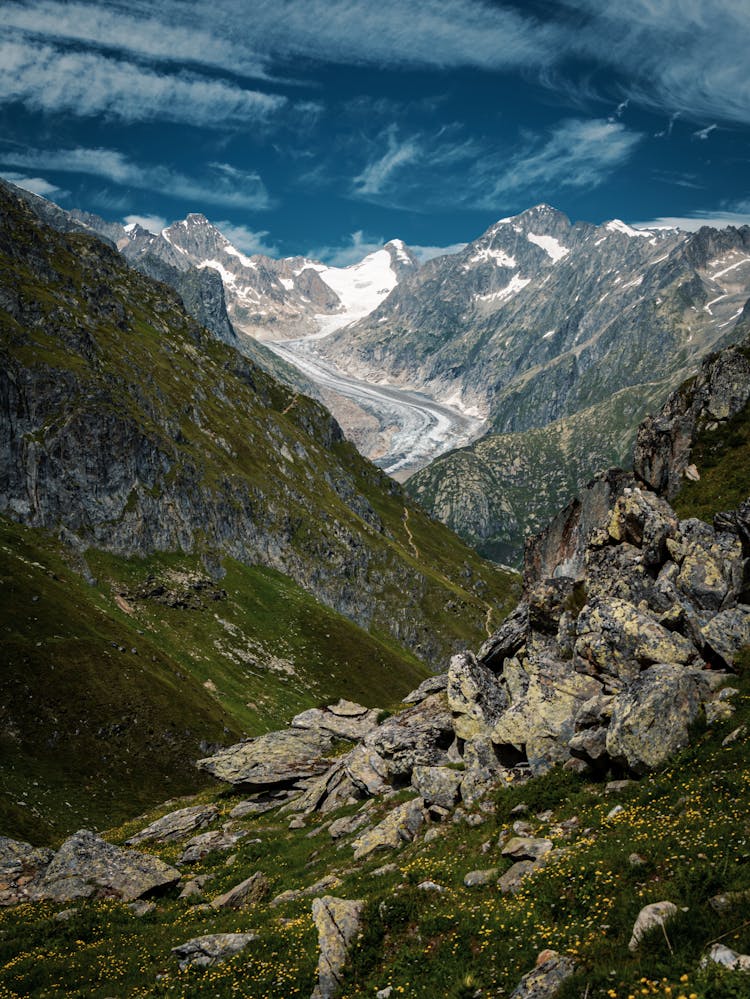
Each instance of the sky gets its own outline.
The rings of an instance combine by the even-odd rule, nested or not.
[[[701,226],[750,223],[750,0],[296,0],[0,0],[0,175],[68,208],[79,207],[119,222],[140,221],[153,231],[191,212],[205,213],[241,250],[281,256],[303,254],[341,265],[353,262],[390,238],[402,238],[425,258],[474,239],[496,220],[545,201],[577,220]]]

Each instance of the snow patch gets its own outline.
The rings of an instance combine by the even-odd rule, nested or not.
[[[257,269],[257,264],[243,253],[235,248],[231,243],[227,243],[224,248],[225,252],[233,256],[237,257],[244,266],[251,269]]]
[[[531,279],[523,278],[515,274],[504,289],[483,295],[476,296],[477,301],[494,302],[504,302],[509,300],[529,284]]]
[[[564,258],[570,252],[568,248],[562,245],[555,237],[548,235],[539,235],[532,233],[528,233],[527,238],[530,242],[542,248],[555,263]]]
[[[722,276],[727,273],[749,262],[750,261],[750,257],[745,257],[737,262],[712,275],[711,276],[712,280],[716,280],[717,278]]]
[[[618,219],[614,219],[606,223],[605,228],[612,232],[618,232],[633,237],[638,237],[649,238],[653,236],[653,232],[646,230],[639,230],[635,229]]]
[[[477,250],[474,255],[470,257],[463,269],[467,271],[471,269],[469,265],[473,263],[480,263],[486,261],[494,261],[498,267],[516,268],[517,264],[515,258],[501,250],[488,247],[484,247]]]
[[[293,279],[280,277],[278,280],[287,291],[291,291],[294,287],[294,283]]]

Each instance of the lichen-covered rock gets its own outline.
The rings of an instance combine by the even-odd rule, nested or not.
[[[451,657],[448,676],[447,698],[450,709],[454,713],[453,726],[456,736],[466,741],[489,737],[501,713],[508,705],[507,694],[492,671],[479,663],[471,653],[462,653]]]
[[[392,809],[382,821],[359,836],[352,844],[354,851],[354,859],[359,860],[378,849],[395,849],[414,839],[425,820],[424,807],[426,802],[421,798],[415,798],[406,801]]]
[[[509,857],[515,861],[538,861],[553,849],[553,843],[550,839],[521,836],[517,836],[510,839],[501,849],[502,856]]]
[[[497,880],[497,868],[484,869],[471,871],[464,876],[463,883],[465,887],[482,887],[492,883]]]
[[[684,546],[684,552],[676,582],[677,588],[699,612],[715,614],[721,609],[731,591],[737,587],[742,573],[742,551],[739,539],[729,534],[717,535],[709,526],[693,519],[681,525],[687,536]]]
[[[634,925],[631,938],[628,946],[631,952],[636,951],[644,935],[659,926],[663,927],[667,921],[675,915],[678,910],[676,905],[670,901],[662,901],[650,904],[641,909]]]
[[[644,563],[648,566],[658,566],[667,558],[667,539],[675,537],[678,532],[678,520],[670,506],[653,493],[636,488],[626,488],[623,493],[615,502],[607,528],[610,538],[617,542],[627,542],[640,549]]]
[[[248,831],[241,829],[233,829],[230,824],[221,829],[211,831],[197,835],[187,842],[177,863],[181,865],[187,865],[197,863],[210,853],[216,851],[226,851],[233,848],[240,839],[248,835]]]
[[[245,949],[249,943],[257,939],[257,934],[251,933],[221,933],[207,935],[189,940],[171,950],[177,959],[181,970],[192,966],[206,968],[228,960]]]
[[[454,807],[458,800],[464,773],[445,767],[432,767],[418,766],[412,771],[411,784],[424,800],[427,806],[436,805],[448,809]]]
[[[606,748],[611,759],[624,764],[634,773],[643,774],[659,767],[675,752],[688,744],[690,726],[696,719],[709,692],[707,676],[702,671],[669,664],[660,664],[643,671],[613,702],[612,719],[607,733]]]
[[[326,896],[312,900],[312,909],[313,919],[318,933],[320,954],[317,969],[318,981],[310,999],[333,999],[340,992],[342,985],[342,974],[349,950],[359,933],[364,902],[360,900],[349,900]]]
[[[540,956],[541,960],[534,969],[524,976],[512,993],[510,999],[553,999],[566,979],[574,973],[576,965],[572,958],[560,955],[552,951],[545,951]]]
[[[292,726],[297,728],[321,730],[339,738],[343,738],[355,741],[363,739],[366,734],[377,726],[378,709],[370,709],[345,699],[341,699],[336,703],[323,709],[313,708],[299,714],[292,719]]]
[[[389,772],[388,763],[376,750],[360,743],[342,760],[347,775],[358,790],[364,795],[373,796],[380,794],[388,787],[388,776]]]
[[[210,757],[199,760],[197,766],[221,780],[249,790],[261,790],[265,788],[293,784],[298,781],[324,772],[331,765],[326,755],[330,750],[333,742],[331,734],[317,730],[289,729],[268,733],[231,746]]]
[[[529,627],[528,606],[525,601],[521,601],[514,610],[503,622],[498,630],[482,644],[477,654],[477,658],[483,665],[496,672],[500,670],[504,661],[514,655],[525,643]]]
[[[246,908],[260,903],[268,896],[270,889],[270,882],[264,873],[258,870],[251,876],[211,901],[211,907],[215,909],[235,909]]]
[[[516,861],[498,880],[498,886],[502,894],[515,894],[520,888],[523,880],[528,874],[537,869],[537,865],[534,861],[526,860]]]
[[[428,677],[414,690],[402,699],[402,703],[409,704],[416,704],[433,694],[441,693],[446,690],[448,679],[447,673],[443,673],[437,675]]]
[[[641,669],[656,663],[686,664],[697,659],[697,652],[693,645],[683,636],[668,631],[647,614],[623,600],[601,598],[584,607],[578,619],[576,653],[595,673],[610,675],[629,681],[636,678]]]
[[[128,845],[133,845],[150,840],[161,842],[167,842],[178,839],[185,835],[209,824],[220,813],[216,805],[195,805],[171,812],[150,824],[126,841]]]
[[[132,850],[126,850],[106,842],[89,830],[80,830],[64,842],[53,858],[33,892],[33,899],[66,903],[78,898],[115,898],[131,901],[165,890],[180,881],[180,873],[158,858]]]
[[[53,857],[53,851],[45,848],[34,847],[30,844],[5,837],[0,837],[0,907],[13,905],[25,900],[32,894]]]
[[[705,644],[706,656],[722,667],[732,669],[737,655],[744,646],[750,645],[750,606],[742,605],[722,611],[708,621],[700,631]]]
[[[446,696],[442,694],[435,694],[428,697],[416,705],[389,718],[365,737],[364,744],[366,749],[375,751],[385,762],[389,779],[407,779],[416,765],[440,765],[448,761],[447,751],[454,738],[452,719]]]

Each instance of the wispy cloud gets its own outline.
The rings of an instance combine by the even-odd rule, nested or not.
[[[138,225],[152,233],[157,234],[167,227],[167,220],[161,216],[149,215],[129,214],[124,217],[123,223],[126,225]]]
[[[286,98],[240,87],[232,83],[184,72],[169,74],[95,52],[62,50],[50,44],[8,39],[0,42],[0,102],[19,102],[32,110],[70,114],[80,117],[99,115],[127,122],[157,119],[210,127],[225,127],[266,119],[286,103]]]
[[[457,253],[464,249],[468,245],[465,243],[458,243],[445,246],[435,246],[415,245],[409,244],[409,247],[420,262],[424,263],[434,258]]]
[[[750,224],[750,199],[730,204],[726,204],[718,209],[697,211],[688,216],[674,217],[662,217],[631,223],[635,227],[645,228],[660,227],[670,227],[682,229],[686,231],[695,231],[704,226],[715,228],[724,228],[728,226],[742,227]]]
[[[257,173],[241,171],[229,164],[219,163],[211,164],[209,169],[203,176],[191,177],[162,165],[145,165],[134,162],[119,151],[110,149],[79,147],[54,151],[36,150],[0,149],[0,162],[12,167],[35,170],[85,174],[101,178],[121,186],[143,190],[155,191],[193,202],[197,205],[207,203],[256,210],[269,209],[273,204],[261,178]]]
[[[382,237],[359,230],[351,233],[347,240],[341,245],[334,246],[330,245],[316,246],[309,249],[304,255],[310,258],[321,261],[335,267],[347,267],[360,261],[369,254],[381,248],[387,240]]]
[[[507,201],[508,196],[523,194],[536,201],[550,199],[562,188],[583,188],[597,186],[627,161],[642,137],[639,133],[629,131],[622,123],[597,119],[590,120],[568,119],[559,123],[548,136],[528,136],[524,148],[512,155],[493,175],[493,164],[482,163],[473,179],[476,194],[485,186],[485,193],[477,199],[486,208],[494,208]]]
[[[265,230],[261,231],[254,231],[244,225],[238,225],[225,220],[214,223],[235,247],[248,255],[259,254],[270,256],[277,256],[279,251],[277,246],[273,243],[268,241],[269,232]]]
[[[696,131],[692,133],[694,138],[706,141],[712,132],[718,128],[717,124],[712,124],[704,128]]]
[[[418,161],[422,155],[422,150],[417,140],[412,138],[400,142],[397,138],[395,126],[387,131],[387,149],[385,153],[368,164],[361,173],[354,181],[354,190],[356,194],[365,196],[382,194],[387,184],[393,180],[393,175],[405,167]]]
[[[41,177],[29,177],[22,174],[11,172],[1,172],[0,176],[18,187],[45,198],[52,198],[54,195],[60,198],[68,194],[67,192],[54,184]]]

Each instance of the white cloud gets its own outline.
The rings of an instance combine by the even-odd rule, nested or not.
[[[715,124],[712,124],[704,128],[696,131],[692,133],[694,137],[704,141],[708,139],[709,135],[719,127]]]
[[[152,233],[157,234],[167,227],[167,220],[163,217],[152,215],[147,215],[129,214],[124,217],[123,223],[126,225],[136,224]]]
[[[387,183],[393,179],[393,175],[409,165],[413,164],[421,158],[422,154],[420,147],[415,139],[409,139],[402,142],[398,141],[395,128],[390,128],[387,133],[387,150],[384,154],[368,164],[358,177],[354,178],[354,190],[356,194],[365,196],[382,194]]]
[[[713,211],[708,210],[696,212],[689,216],[673,217],[660,217],[649,220],[631,223],[636,228],[677,228],[687,231],[695,231],[704,226],[715,228],[724,228],[728,226],[742,227],[750,224],[750,200],[726,208]]]
[[[23,189],[42,197],[50,198],[54,195],[61,197],[69,193],[41,177],[29,177],[22,174],[7,172],[2,172],[0,175],[6,180]]]
[[[420,263],[424,263],[434,258],[458,253],[468,245],[467,243],[458,243],[443,247],[437,246],[433,246],[415,245],[409,244],[409,248],[418,259]]]
[[[387,240],[382,237],[371,234],[367,234],[361,229],[350,234],[347,240],[343,245],[335,246],[320,246],[310,249],[304,256],[338,267],[346,267],[359,262],[367,255],[382,248]]]
[[[534,201],[554,200],[554,194],[561,188],[588,188],[597,186],[628,159],[641,138],[640,134],[628,130],[622,123],[598,119],[591,120],[570,119],[560,122],[546,139],[539,136],[529,136],[524,148],[510,157],[493,178],[491,164],[480,164],[474,183],[474,189],[479,195],[479,203],[489,208],[501,203],[506,196],[523,193]],[[485,193],[481,194],[481,187],[486,184]]]
[[[133,162],[120,152],[112,149],[80,147],[55,151],[29,150],[21,152],[15,149],[0,150],[0,161],[12,167],[86,174],[99,177],[121,186],[152,191],[193,202],[199,207],[206,203],[255,210],[269,209],[272,203],[261,177],[257,173],[240,171],[228,164],[211,164],[209,170],[203,177],[193,178],[162,165],[144,165]]]
[[[254,231],[243,225],[238,225],[225,220],[214,223],[233,245],[248,255],[259,254],[270,256],[277,256],[279,251],[276,245],[265,240],[269,235],[269,231]]]
[[[83,117],[99,115],[128,122],[154,119],[187,123],[207,127],[221,127],[265,119],[286,104],[286,98],[243,88],[220,80],[187,73],[165,74],[135,63],[124,61],[94,52],[71,51],[35,41],[6,39],[0,42],[0,102],[20,102],[30,109],[51,113],[65,113]]]

